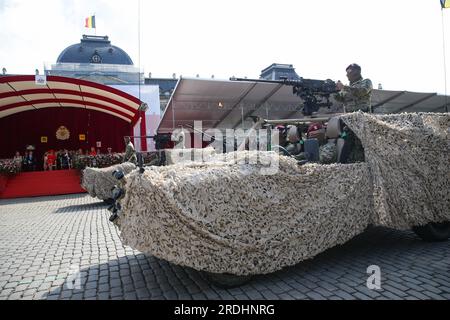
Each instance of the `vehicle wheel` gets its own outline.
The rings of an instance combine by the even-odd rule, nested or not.
[[[114,204],[114,199],[110,198],[103,200],[105,204],[109,205],[107,206]]]
[[[413,230],[422,240],[431,242],[440,241],[447,241],[450,237],[450,221],[439,223],[429,223],[423,226],[417,226],[413,227]]]
[[[213,284],[218,287],[223,288],[231,288],[240,286],[250,281],[253,276],[251,275],[236,275],[223,273],[223,274],[219,273],[215,273],[205,272],[206,274],[207,279]]]

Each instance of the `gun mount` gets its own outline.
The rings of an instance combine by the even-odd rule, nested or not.
[[[331,107],[330,96],[332,94],[338,92],[335,82],[329,79],[325,80],[305,79],[301,78],[296,80],[290,80],[286,78],[281,78],[281,80],[271,80],[238,78],[232,77],[230,81],[243,81],[265,83],[276,83],[289,86],[292,86],[292,93],[303,100],[303,105],[302,112],[305,116],[309,116],[318,111],[320,107]]]

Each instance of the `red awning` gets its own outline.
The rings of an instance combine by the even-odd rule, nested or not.
[[[71,78],[56,76],[46,76],[46,84],[36,84],[35,75],[20,75],[18,76],[6,76],[0,77],[0,118],[8,116],[20,112],[43,108],[60,107],[68,107],[83,108],[107,113],[122,119],[134,125],[139,118],[139,108],[142,103],[138,98],[111,87],[89,81]]]

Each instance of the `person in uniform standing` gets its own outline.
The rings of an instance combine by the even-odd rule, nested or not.
[[[124,157],[123,162],[131,162],[135,164],[137,163],[137,158],[135,149],[133,144],[131,141],[130,136],[129,138],[128,136],[124,138],[126,146],[125,156]]]
[[[365,80],[361,74],[361,68],[358,64],[353,64],[349,65],[346,69],[347,77],[349,81],[349,86],[345,85],[338,81],[336,85],[337,89],[340,90],[335,96],[336,101],[343,103],[345,112],[363,111],[364,112],[372,112],[371,101],[371,97],[373,88],[371,80],[367,78]]]
[[[373,88],[371,80],[367,78],[363,78],[361,72],[361,68],[358,64],[352,63],[346,69],[347,77],[349,81],[349,85],[343,85],[339,80],[336,85],[339,92],[334,96],[336,101],[342,102],[346,113],[359,111],[372,113],[371,98]],[[345,142],[341,154],[339,161],[343,163],[354,162],[361,162],[365,160],[363,147],[360,140],[348,127],[344,126],[343,130]]]

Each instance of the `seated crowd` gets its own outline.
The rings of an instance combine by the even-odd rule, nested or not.
[[[92,147],[84,152],[81,148],[76,151],[64,149],[57,151],[52,149],[45,152],[40,162],[38,161],[33,150],[26,150],[23,157],[19,151],[16,152],[13,160],[16,165],[20,167],[21,171],[37,171],[42,170],[46,171],[72,169],[73,167],[73,161],[76,156],[94,156],[101,155],[100,149],[96,149]],[[113,154],[112,148],[107,148],[107,154]]]

